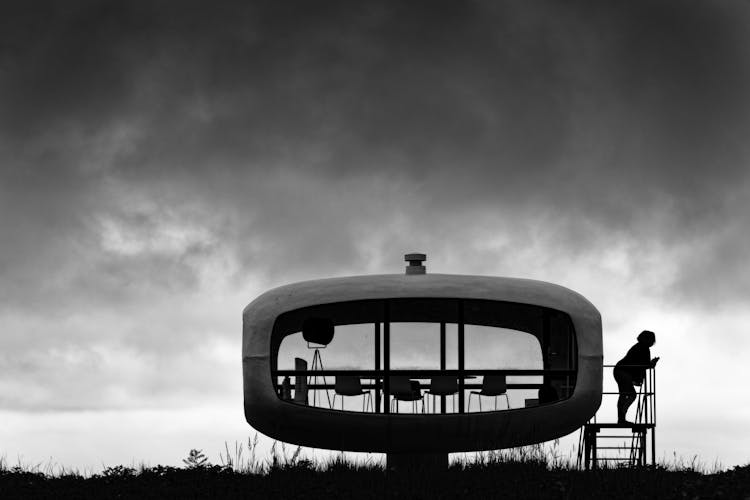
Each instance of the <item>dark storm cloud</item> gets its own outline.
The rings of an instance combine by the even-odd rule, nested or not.
[[[583,293],[602,310],[606,359],[621,355],[642,327],[658,331],[664,413],[676,423],[687,414],[706,421],[728,400],[728,414],[748,413],[741,366],[726,362],[746,345],[744,305],[750,295],[750,192],[747,139],[750,135],[750,4],[744,1],[512,2],[489,1],[295,2],[100,1],[0,2],[0,410],[55,411],[41,427],[23,413],[7,426],[11,442],[69,442],[72,434],[81,450],[102,420],[77,410],[62,419],[59,410],[118,409],[114,450],[143,439],[143,427],[169,434],[193,418],[204,432],[219,420],[183,408],[200,404],[227,409],[228,421],[241,422],[239,395],[240,310],[257,294],[281,283],[325,276],[401,271],[403,252],[427,251],[429,272],[511,275],[551,280]],[[160,427],[121,411],[153,407],[168,420],[178,406],[179,418]],[[689,395],[683,380],[697,358],[716,376],[698,380]],[[696,409],[689,403],[698,391],[709,401]],[[724,429],[726,435],[743,436],[738,424]],[[694,432],[683,439],[693,455]]]
[[[737,284],[715,290],[744,290],[750,278],[736,272],[741,260],[710,258],[716,248],[748,248],[744,238],[715,230],[726,219],[747,230],[739,214],[747,207],[746,148],[742,142],[748,131],[746,3],[678,2],[609,3],[376,2],[237,2],[214,7],[199,3],[111,2],[5,6],[2,15],[0,147],[3,160],[5,250],[0,268],[10,284],[5,299],[22,296],[44,277],[55,276],[90,299],[159,276],[166,290],[199,287],[197,258],[208,258],[223,249],[235,255],[245,270],[263,269],[276,279],[312,272],[317,275],[358,266],[363,226],[394,235],[381,249],[417,242],[440,244],[420,233],[445,230],[447,220],[459,236],[477,213],[502,212],[507,223],[485,227],[489,234],[541,220],[561,252],[595,252],[614,236],[641,241],[653,251],[676,248],[675,255]],[[101,220],[131,227],[133,219],[162,228],[164,221],[208,227],[208,234],[172,252],[102,253]],[[687,275],[675,277],[678,293],[695,297]],[[705,238],[716,240],[697,254],[677,251]],[[140,197],[112,196],[111,182]],[[146,238],[135,228],[123,237]]]

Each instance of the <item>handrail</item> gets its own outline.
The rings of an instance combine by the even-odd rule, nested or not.
[[[272,376],[338,376],[352,375],[382,377],[386,375],[393,376],[413,376],[418,375],[427,377],[453,375],[457,376],[474,375],[498,375],[521,376],[560,376],[575,375],[577,370],[536,370],[514,369],[466,369],[462,370],[452,369],[441,370],[437,369],[424,369],[356,370],[341,369],[307,370],[282,370],[272,370]]]
[[[641,367],[649,369],[651,368],[655,368],[650,363],[648,364],[628,364],[616,365],[618,364],[612,365],[603,365],[602,364],[603,368],[625,367]]]
[[[343,376],[354,376],[364,379],[373,379],[374,382],[363,385],[363,389],[374,389],[376,393],[376,402],[381,390],[385,398],[391,394],[387,387],[390,377],[402,376],[414,379],[426,379],[436,377],[452,376],[459,379],[458,400],[458,413],[464,413],[463,401],[467,390],[481,389],[484,385],[478,381],[471,382],[467,380],[490,375],[501,375],[507,377],[518,377],[529,376],[542,378],[541,382],[522,381],[506,382],[507,389],[522,390],[537,390],[543,388],[550,380],[557,381],[563,380],[561,400],[569,397],[574,385],[570,385],[570,378],[574,378],[579,371],[571,369],[423,369],[414,368],[410,369],[308,369],[303,370],[285,369],[270,370],[277,391],[284,387],[278,378],[283,377],[308,378],[307,389],[316,391],[334,389],[336,385],[330,383],[330,377]],[[422,382],[421,388],[426,389],[430,388],[431,384]]]

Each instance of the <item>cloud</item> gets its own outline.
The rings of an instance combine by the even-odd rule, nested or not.
[[[200,357],[207,342],[227,346],[238,339],[240,309],[258,293],[280,283],[324,276],[401,271],[403,252],[427,250],[429,271],[524,276],[560,282],[594,298],[613,327],[631,328],[628,306],[649,304],[682,310],[740,307],[750,292],[750,274],[746,271],[748,192],[748,6],[744,3],[673,2],[459,3],[237,2],[211,8],[187,1],[176,6],[152,2],[4,5],[0,21],[0,313],[3,325],[2,406],[41,409],[151,405],[173,391],[187,398],[209,393],[222,381],[225,358]],[[189,372],[190,360],[217,375],[203,379]],[[737,325],[727,327],[729,339],[739,336]],[[54,381],[45,374],[56,364]]]

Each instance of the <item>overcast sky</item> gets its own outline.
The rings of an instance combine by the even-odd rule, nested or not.
[[[555,282],[580,292],[599,308],[603,318],[605,362],[617,362],[643,328],[656,331],[658,366],[658,456],[683,455],[730,466],[750,460],[749,312],[750,286],[750,145],[750,3],[739,1],[446,2],[416,2],[132,2],[3,2],[0,14],[0,456],[31,461],[49,459],[79,467],[132,462],[178,463],[190,448],[203,448],[214,459],[224,443],[252,434],[242,415],[240,347],[242,307],[268,288],[303,279],[358,274],[403,272],[403,253],[426,251],[428,272],[526,277]]]

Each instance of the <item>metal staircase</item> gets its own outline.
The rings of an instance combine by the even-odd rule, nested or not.
[[[650,454],[650,465],[655,465],[655,441],[656,411],[655,389],[656,385],[655,368],[648,367],[644,381],[640,388],[635,402],[636,412],[634,421],[631,425],[598,421],[596,416],[582,427],[579,440],[578,457],[578,467],[587,470],[603,467],[630,467],[647,466]],[[616,404],[616,399],[610,396],[619,396],[620,392],[602,392],[603,396],[607,396],[607,406]],[[604,368],[613,368],[613,365],[604,365]]]

